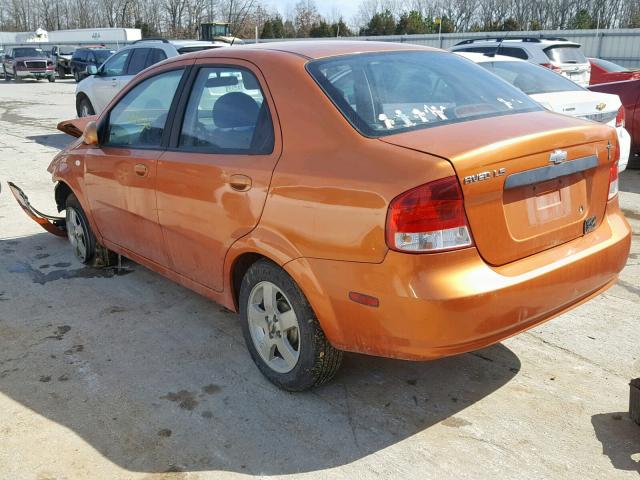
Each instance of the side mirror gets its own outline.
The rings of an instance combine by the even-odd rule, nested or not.
[[[94,65],[88,65],[86,69],[86,73],[89,75],[96,75],[98,72],[98,70],[96,66]]]
[[[89,121],[85,127],[83,134],[83,143],[87,145],[98,145],[98,136],[97,125],[95,121]]]

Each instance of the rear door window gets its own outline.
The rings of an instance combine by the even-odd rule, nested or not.
[[[127,75],[135,75],[144,69],[146,65],[146,59],[150,49],[144,48],[137,48],[132,50],[131,57],[127,69]]]
[[[146,64],[145,68],[165,60],[167,56],[163,50],[156,48],[152,48],[149,53],[147,57]]]
[[[572,45],[559,45],[547,48],[544,51],[550,60],[558,63],[581,64],[589,63],[586,58],[578,46]]]
[[[184,117],[179,143],[182,149],[199,151],[209,153],[267,154],[272,152],[274,144],[273,126],[269,110],[258,81],[254,75],[244,68],[226,67],[207,67],[200,70],[194,83]]]
[[[521,48],[511,47],[507,47],[501,46],[499,49],[498,54],[526,60],[528,59],[528,55],[525,50]]]

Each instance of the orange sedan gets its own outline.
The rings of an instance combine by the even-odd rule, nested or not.
[[[613,285],[630,249],[630,229],[618,206],[617,164],[619,153],[615,131],[604,125],[548,112],[513,87],[460,56],[424,47],[370,42],[330,41],[278,43],[206,51],[166,61],[140,73],[99,116],[63,122],[58,127],[81,138],[55,157],[49,168],[56,183],[55,198],[64,218],[47,217],[34,210],[18,188],[11,185],[26,212],[51,232],[67,235],[79,260],[86,264],[107,264],[115,251],[239,313],[249,353],[264,375],[281,388],[298,391],[323,383],[336,373],[344,351],[415,360],[433,359],[485,347],[567,311]]]

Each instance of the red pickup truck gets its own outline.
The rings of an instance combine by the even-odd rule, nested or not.
[[[624,107],[625,115],[625,127],[631,137],[631,151],[628,166],[627,168],[640,168],[640,79],[631,80],[606,83],[590,86],[589,90],[600,92],[609,93],[618,95]]]

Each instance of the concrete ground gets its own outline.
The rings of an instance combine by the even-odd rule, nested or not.
[[[341,371],[330,385],[302,394],[284,394],[265,380],[252,363],[244,345],[236,315],[138,265],[127,263],[129,274],[120,275],[83,268],[74,259],[66,241],[46,233],[22,213],[6,188],[6,179],[22,185],[35,206],[53,214],[52,185],[46,167],[53,156],[70,138],[54,130],[58,120],[75,117],[73,82],[0,84],[0,349],[0,479],[215,479],[247,476],[311,478],[558,479],[637,479],[640,473],[640,429],[628,417],[629,380],[640,375],[640,171],[627,171],[622,175],[620,201],[634,229],[632,252],[618,284],[592,301],[533,330],[479,352],[426,363],[412,363],[347,354]]]

